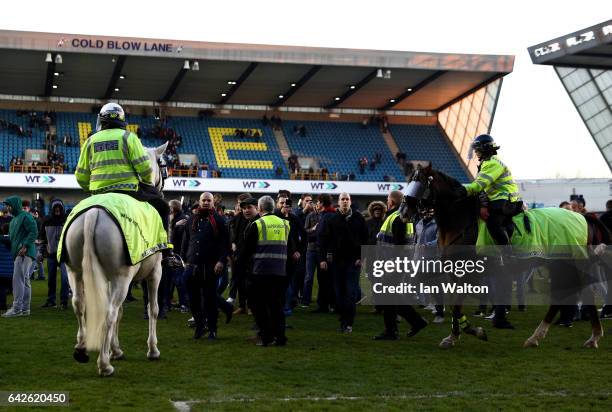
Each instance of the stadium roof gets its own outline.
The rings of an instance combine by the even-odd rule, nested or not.
[[[0,92],[4,98],[12,96],[65,97],[70,98],[160,101],[232,105],[401,110],[414,111],[437,111],[513,71],[514,56],[503,55],[473,55],[322,48],[220,43],[11,31],[0,30]]]
[[[544,42],[528,48],[529,53],[534,64],[545,64],[550,65],[602,69],[612,69],[612,19],[597,25]]]
[[[598,148],[607,162],[612,172],[612,20],[533,46],[528,49],[534,64],[554,65],[555,70]]]

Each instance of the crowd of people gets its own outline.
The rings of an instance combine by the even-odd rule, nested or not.
[[[347,192],[334,199],[328,194],[317,195],[302,194],[295,209],[289,191],[280,191],[275,200],[267,195],[257,199],[247,192],[238,196],[233,210],[223,210],[221,196],[204,192],[197,203],[187,206],[176,200],[170,200],[169,239],[186,264],[185,268],[164,269],[159,291],[160,317],[165,318],[169,311],[190,312],[194,338],[199,339],[205,335],[212,340],[217,339],[219,310],[224,314],[226,324],[236,315],[252,314],[258,333],[254,340],[260,345],[286,345],[287,318],[298,306],[316,313],[334,313],[338,316],[339,332],[350,335],[356,323],[357,305],[363,297],[359,281],[362,271],[361,245],[410,244],[431,246],[437,243],[437,227],[432,209],[423,210],[414,222],[406,222],[399,218],[398,208],[403,198],[400,191],[391,192],[384,201],[375,200],[362,212]],[[5,207],[0,215],[3,243],[0,249],[0,310],[7,310],[7,291],[12,288],[15,301],[5,316],[28,316],[30,312],[30,279],[45,280],[44,259],[47,263],[48,292],[44,307],[67,308],[71,293],[64,264],[57,261],[55,254],[66,216],[65,206],[60,199],[51,199],[48,216],[39,216],[39,211],[17,197],[5,199]],[[421,312],[408,305],[386,305],[373,308],[382,314],[384,328],[375,340],[396,340],[399,336],[397,317],[402,317],[410,327],[407,336],[414,336],[428,324]],[[432,311],[435,323],[445,322],[444,302],[435,296],[421,295],[421,306]],[[582,315],[577,307],[565,307],[557,324],[569,326]],[[579,197],[559,206],[586,215],[585,200]],[[518,295],[532,282],[531,276],[516,277]],[[599,217],[608,227],[612,227],[612,201],[608,201],[606,213]],[[473,315],[494,317],[493,308],[486,308],[487,298]],[[612,307],[608,304],[602,311],[601,317],[612,317]],[[57,291],[57,272],[61,278],[59,295]],[[313,296],[315,277],[318,284],[317,295]],[[127,301],[135,300],[130,291]],[[519,310],[526,310],[519,299]],[[406,225],[414,225],[412,230],[406,230]],[[145,319],[147,314],[145,293]]]
[[[248,129],[236,128],[234,132],[234,135],[239,138],[255,139],[256,140],[260,139],[261,135],[260,131],[256,129]]]

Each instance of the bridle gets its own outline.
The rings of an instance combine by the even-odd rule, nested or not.
[[[160,193],[164,188],[165,181],[168,177],[168,170],[167,165],[163,157],[161,157],[156,159],[157,164],[158,168],[158,176],[161,186],[159,189]]]
[[[434,208],[435,204],[435,199],[433,191],[431,188],[431,184],[434,179],[431,175],[427,177],[425,183],[421,182],[419,178],[421,171],[416,170],[412,179],[408,184],[404,196],[404,202],[411,199],[416,202],[417,209],[427,209]]]

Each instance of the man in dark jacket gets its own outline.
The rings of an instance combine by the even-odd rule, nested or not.
[[[57,271],[59,265],[61,278],[60,301],[62,309],[68,308],[69,287],[67,271],[64,262],[58,265],[57,256],[56,257],[59,242],[62,230],[66,221],[66,216],[63,202],[59,199],[52,199],[50,207],[52,212],[43,221],[39,235],[39,239],[44,247],[46,248],[48,269],[48,293],[46,303],[41,307],[56,307]]]
[[[305,274],[303,288],[302,307],[308,307],[311,302],[315,271],[317,270],[318,262],[317,229],[323,207],[321,202],[319,199],[313,209],[306,217],[304,227],[307,238],[307,247],[305,259]],[[321,284],[319,284],[319,288],[321,288]]]
[[[307,251],[308,235],[305,231],[305,223],[308,215],[313,212],[314,208],[312,197],[310,194],[302,194],[300,198],[299,204],[294,213],[299,223],[301,232],[300,247],[300,257],[296,265],[295,275],[293,283],[293,289],[295,298],[298,298],[298,301],[303,304],[305,296],[304,288],[306,273],[306,259]],[[308,297],[308,303],[310,303],[311,295],[311,291]]]
[[[218,279],[226,265],[230,247],[228,229],[224,217],[215,212],[213,194],[206,192],[200,196],[199,207],[194,215],[187,221],[182,244],[182,254],[186,259],[187,286],[189,295],[190,306],[195,322],[194,339],[202,338],[206,326],[208,327],[209,333],[208,339],[216,340],[217,332],[218,303],[217,289]]]
[[[11,243],[11,255],[14,260],[13,283],[13,306],[1,316],[5,317],[30,316],[31,288],[29,276],[30,272],[30,268],[36,256],[35,240],[36,240],[38,233],[37,225],[32,215],[22,209],[22,202],[20,197],[16,196],[12,196],[3,201],[7,205],[10,213],[14,216],[9,225],[9,239]]]
[[[170,209],[169,226],[169,241],[172,243],[177,254],[182,258],[180,255],[182,246],[182,240],[188,217],[183,211],[181,201],[174,199],[169,202]],[[171,303],[174,286],[177,290],[179,299],[180,311],[183,313],[188,311],[188,299],[183,276],[184,268],[167,268],[169,275],[169,284],[167,288],[167,295],[165,300],[168,307]]]
[[[306,251],[307,237],[303,226],[291,209],[292,203],[290,197],[279,196],[277,203],[277,208],[275,211],[275,215],[289,222],[290,226],[290,230],[289,235],[290,239],[289,246],[289,258],[287,261],[287,287],[284,310],[286,315],[291,315],[298,289],[295,283],[297,269],[299,261]]]
[[[369,218],[366,221],[367,228],[368,232],[368,245],[376,245],[377,236],[383,223],[385,219],[385,215],[387,211],[387,205],[381,201],[374,201],[369,204],[368,209]]]
[[[602,270],[606,272],[605,275],[607,276],[608,284],[608,289],[607,294],[604,305],[602,309],[600,314],[601,318],[612,318],[612,290],[610,290],[612,287],[612,272],[609,267],[602,265]],[[612,200],[608,200],[606,203],[606,211],[600,217],[601,222],[607,227],[610,232],[612,232]]]
[[[44,222],[45,218],[43,214],[44,209],[31,209],[30,212],[36,221],[39,237],[35,242],[36,247],[37,251],[37,257],[30,270],[30,279],[34,280],[34,272],[37,272],[36,280],[45,280],[45,271],[44,260],[47,254],[46,249],[46,245],[42,244],[42,239],[40,238],[42,231],[42,225]],[[37,205],[41,202],[36,202]]]
[[[250,220],[243,215],[242,206],[243,202],[249,199],[253,199],[250,193],[242,193],[237,198],[238,207],[236,211],[236,215],[230,221],[229,226],[231,249],[234,256],[233,262],[235,262],[235,256],[244,238],[244,232]],[[233,263],[232,268],[232,278],[230,284],[229,296],[227,301],[232,304],[238,297],[238,307],[234,312],[235,315],[247,312],[247,276],[243,269]],[[257,206],[255,202],[255,208]]]
[[[359,286],[359,280],[361,268],[361,246],[367,243],[367,228],[363,216],[358,212],[354,212],[351,208],[351,199],[349,193],[342,193],[339,197],[339,207],[336,213],[328,218],[321,234],[319,256],[321,269],[330,271],[332,275],[336,300],[336,309],[339,315],[340,325],[340,331],[344,333],[351,333],[356,312],[356,303],[359,298],[360,291]]]
[[[319,313],[327,313],[334,307],[334,294],[333,281],[331,272],[320,267],[321,257],[321,238],[326,222],[330,217],[335,215],[336,211],[332,204],[332,199],[330,195],[326,194],[322,194],[317,198],[320,205],[320,211],[319,220],[315,227],[315,232],[318,266],[317,273],[318,289],[317,302],[318,308],[312,312]]]

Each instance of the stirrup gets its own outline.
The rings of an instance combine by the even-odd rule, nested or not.
[[[162,265],[164,265],[170,268],[177,269],[183,269],[185,266],[182,258],[177,254],[173,253],[168,256],[162,259]]]

